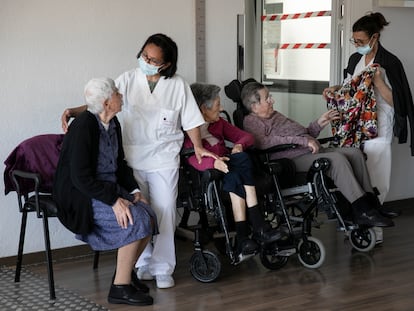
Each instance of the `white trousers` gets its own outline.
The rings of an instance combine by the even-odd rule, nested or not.
[[[390,143],[383,142],[376,139],[372,139],[365,142],[363,149],[367,156],[367,160],[366,162],[372,185],[378,189],[380,193],[378,197],[381,204],[383,204],[389,191],[390,186],[391,170],[392,158],[391,147]]]
[[[159,229],[159,234],[153,237],[153,242],[148,244],[136,264],[137,268],[148,265],[151,275],[172,275],[174,271],[176,264],[175,246],[174,237],[176,225],[176,202],[178,191],[178,181],[179,173],[178,169],[170,169],[153,172],[149,172],[141,170],[134,170],[134,175],[140,187],[141,192],[148,200],[157,217]]]

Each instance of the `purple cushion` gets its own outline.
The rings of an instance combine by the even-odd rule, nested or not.
[[[40,174],[42,181],[42,185],[40,191],[45,192],[52,192],[53,180],[58,161],[64,134],[45,134],[32,137],[20,143],[10,154],[4,163],[6,166],[4,173],[5,194],[7,194],[11,191],[16,191],[11,176],[11,172],[14,170],[21,170]],[[23,193],[27,193],[34,190],[33,183],[23,183],[21,191]]]

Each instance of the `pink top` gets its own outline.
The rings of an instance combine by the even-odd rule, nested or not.
[[[212,145],[205,139],[202,136],[202,144],[204,148],[214,153],[219,156],[229,155],[230,150],[225,146],[225,141],[231,142],[235,144],[241,144],[244,150],[254,144],[254,139],[253,135],[234,126],[225,120],[221,118],[216,122],[210,123],[208,127],[208,132],[214,136],[218,141],[216,144]],[[205,171],[203,170],[214,168],[214,163],[215,159],[210,157],[204,157],[201,164],[199,164],[194,154],[193,156],[189,157],[188,162],[195,168],[200,171]],[[194,146],[188,136],[186,136],[184,142],[184,148],[191,148]]]

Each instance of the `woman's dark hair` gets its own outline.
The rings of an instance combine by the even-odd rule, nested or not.
[[[378,33],[380,36],[380,32],[384,29],[383,28],[389,24],[381,13],[377,12],[373,13],[370,13],[362,17],[356,21],[353,25],[352,30],[353,32],[357,32],[362,31],[368,34],[369,37],[372,37],[373,34]]]
[[[138,53],[136,58],[140,57],[145,47],[149,44],[153,44],[161,48],[163,55],[163,61],[166,63],[170,63],[169,67],[160,70],[160,75],[165,77],[166,79],[174,76],[177,70],[178,49],[176,43],[169,37],[162,33],[158,33],[152,35],[147,39]]]

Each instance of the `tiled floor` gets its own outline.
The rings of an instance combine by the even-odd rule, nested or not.
[[[9,311],[13,310],[20,311],[36,310],[71,311],[79,310],[80,311],[102,311],[108,309],[86,299],[73,292],[58,286],[56,288],[56,300],[50,300],[48,282],[44,277],[23,269],[21,276],[21,281],[17,283],[14,282],[14,270],[5,267],[0,269],[0,310]]]

